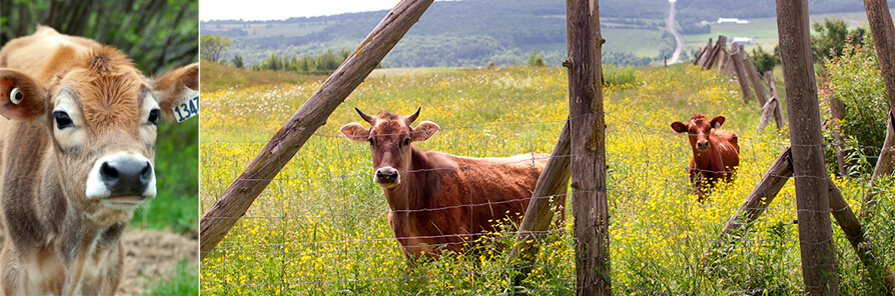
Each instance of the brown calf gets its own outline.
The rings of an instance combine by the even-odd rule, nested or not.
[[[0,284],[5,295],[114,295],[121,278],[124,253],[120,238],[135,209],[156,195],[153,161],[158,122],[161,116],[171,117],[175,106],[192,99],[198,88],[198,65],[194,64],[170,72],[154,81],[143,76],[127,57],[115,49],[84,38],[63,35],[48,27],[39,26],[35,34],[10,41],[0,49],[0,113],[6,118],[0,118],[0,200],[6,239],[0,259]]]
[[[431,256],[440,254],[443,249],[460,251],[464,242],[471,242],[484,231],[494,231],[497,221],[507,218],[518,223],[528,204],[538,178],[549,158],[547,154],[526,154],[503,158],[474,158],[457,156],[441,152],[417,150],[411,142],[424,141],[432,137],[439,129],[439,125],[425,120],[414,127],[409,126],[419,116],[419,111],[409,116],[383,112],[376,117],[357,110],[360,116],[372,126],[368,129],[359,123],[351,123],[341,127],[341,132],[351,140],[370,143],[374,172],[373,181],[381,186],[390,207],[389,223],[405,255],[410,259],[423,255]],[[559,204],[565,204],[562,196]]]
[[[689,166],[690,179],[697,194],[699,203],[703,201],[705,190],[712,187],[718,180],[732,181],[739,163],[739,150],[736,134],[719,129],[725,121],[725,116],[715,116],[710,122],[703,114],[694,114],[686,124],[678,121],[671,123],[671,128],[678,133],[688,133],[689,141],[693,152]]]

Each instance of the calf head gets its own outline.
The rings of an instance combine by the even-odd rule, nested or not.
[[[63,46],[57,52],[45,70],[35,76],[11,69],[0,69],[0,114],[12,120],[32,121],[45,126],[51,148],[45,161],[56,171],[54,176],[45,176],[58,180],[62,191],[71,206],[100,225],[109,225],[129,220],[135,208],[156,195],[156,182],[153,167],[154,149],[157,133],[157,125],[164,117],[173,118],[172,107],[184,96],[194,94],[198,87],[198,65],[194,64],[172,71],[154,81],[143,76],[127,57],[111,47],[99,47],[80,53],[69,47]]]
[[[411,143],[415,141],[424,141],[432,137],[439,129],[438,125],[429,121],[423,121],[415,127],[410,126],[419,116],[420,108],[413,115],[403,116],[398,114],[383,112],[378,116],[369,115],[356,108],[359,115],[367,122],[371,124],[370,128],[364,127],[361,123],[353,122],[341,127],[340,131],[349,139],[359,142],[369,142],[372,152],[372,159],[375,172],[373,180],[384,188],[392,188],[400,184],[411,164]]]
[[[677,121],[671,123],[671,128],[678,133],[687,133],[689,136],[689,140],[694,153],[701,153],[707,151],[709,147],[709,136],[710,138],[712,128],[720,128],[725,121],[725,116],[715,116],[710,122],[704,115],[696,113],[691,117],[687,124]]]

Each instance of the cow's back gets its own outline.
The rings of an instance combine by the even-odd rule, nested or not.
[[[65,46],[74,49],[75,54],[80,54],[85,52],[91,48],[101,46],[96,42],[86,38],[61,34],[49,27],[42,26],[38,26],[36,32],[31,35],[17,38],[10,41],[0,49],[0,67],[17,69],[29,73],[37,73],[43,70],[50,61],[55,58],[56,53],[60,47]]]

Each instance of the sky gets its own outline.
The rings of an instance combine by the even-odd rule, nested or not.
[[[204,21],[211,20],[236,19],[251,20],[278,20],[293,17],[306,17],[341,14],[342,13],[383,10],[392,9],[400,0],[266,0],[202,0],[199,6],[200,19]]]

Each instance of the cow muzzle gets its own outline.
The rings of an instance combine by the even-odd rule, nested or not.
[[[97,160],[88,176],[86,192],[87,199],[99,199],[106,207],[123,210],[132,210],[141,205],[144,201],[156,196],[156,182],[153,168],[151,162],[146,158],[140,155],[125,153],[118,153],[111,155],[105,156]]]
[[[400,183],[400,176],[398,170],[391,167],[383,167],[375,171],[373,180],[377,183],[384,187],[392,187]]]
[[[697,150],[701,152],[705,152],[709,147],[709,142],[707,141],[699,141],[696,146]]]

